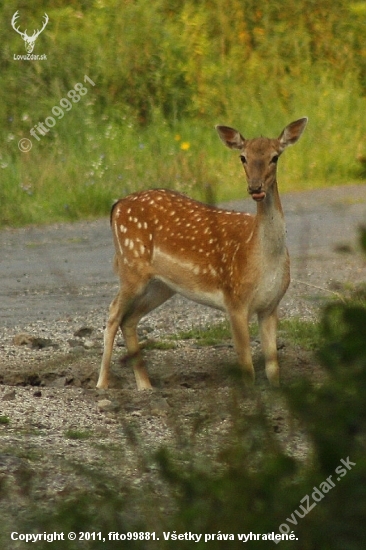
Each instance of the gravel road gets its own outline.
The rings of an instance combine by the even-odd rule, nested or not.
[[[95,311],[98,316],[96,326],[105,317],[108,305],[117,287],[117,280],[112,271],[113,247],[108,218],[95,221],[16,229],[0,230],[0,278],[1,322],[2,328],[24,327],[38,321],[53,323],[58,319],[68,316],[88,317]],[[356,185],[283,195],[282,200],[285,211],[293,280],[299,280],[326,288],[333,283],[346,281],[355,282],[364,280],[365,272],[358,258],[341,255],[335,250],[338,245],[355,245],[358,225],[366,222],[366,185]],[[301,288],[295,283],[289,291],[283,304],[285,312],[288,306],[296,311],[304,305],[295,303],[305,295],[311,294],[310,288]],[[228,208],[253,212],[255,205],[250,198],[244,201],[227,204]],[[165,316],[170,308],[167,304],[163,309]],[[194,310],[193,319],[197,316]]]

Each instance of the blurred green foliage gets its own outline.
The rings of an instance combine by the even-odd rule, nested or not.
[[[343,0],[320,0],[278,1],[252,0],[154,1],[142,0],[58,1],[50,3],[35,0],[31,5],[27,2],[6,2],[1,9],[1,31],[4,45],[1,54],[2,80],[2,123],[9,124],[8,118],[21,118],[24,113],[41,118],[49,107],[87,73],[98,85],[93,101],[97,115],[113,109],[117,117],[125,114],[136,117],[142,123],[151,122],[154,109],[159,109],[170,120],[188,115],[212,118],[239,108],[236,102],[250,101],[251,95],[258,96],[268,93],[268,80],[272,85],[271,95],[277,102],[275,109],[287,108],[291,101],[291,85],[298,79],[304,86],[324,78],[343,87],[345,75],[354,74],[362,92],[366,91],[366,53],[364,38],[366,18]],[[21,30],[39,28],[45,11],[49,14],[49,24],[36,42],[35,53],[47,53],[47,62],[31,63],[13,61],[13,53],[23,53],[20,37],[11,28],[10,22],[15,8],[20,12],[18,23]]]
[[[273,0],[185,0],[127,0],[19,1],[0,2],[0,29],[2,40],[0,55],[0,140],[0,225],[18,225],[106,214],[114,198],[143,187],[173,187],[204,200],[214,197],[221,200],[242,196],[245,185],[241,171],[220,146],[213,129],[215,123],[235,125],[248,137],[265,133],[273,138],[292,120],[308,114],[310,122],[301,144],[281,159],[280,180],[283,190],[355,181],[363,175],[366,155],[366,118],[359,115],[366,109],[366,49],[364,40],[366,17],[365,2],[350,3],[344,0]],[[49,15],[49,23],[37,39],[33,54],[48,56],[43,62],[16,59],[26,53],[23,40],[11,27],[11,19],[18,9],[17,26],[30,34],[41,27],[44,12]],[[78,82],[88,90],[59,119],[51,112]],[[36,130],[39,140],[31,136],[30,131],[51,116],[56,124],[43,136]],[[18,148],[19,139],[31,139],[33,146],[31,152],[23,153]],[[85,82],[85,74],[96,84]]]

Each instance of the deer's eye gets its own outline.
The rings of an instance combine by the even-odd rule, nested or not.
[[[247,162],[246,157],[244,155],[240,155],[240,159],[242,163],[242,164],[246,164]]]
[[[274,155],[271,160],[271,164],[272,163],[276,164],[278,160],[279,156],[278,155]]]

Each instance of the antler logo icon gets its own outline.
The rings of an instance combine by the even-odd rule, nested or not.
[[[13,28],[16,32],[20,34],[25,43],[25,46],[27,53],[32,53],[34,48],[35,42],[40,34],[44,29],[48,23],[49,19],[48,15],[45,12],[44,17],[43,27],[39,30],[34,30],[32,37],[27,35],[27,30],[22,32],[15,26],[17,18],[19,17],[19,10],[13,16],[11,23]]]

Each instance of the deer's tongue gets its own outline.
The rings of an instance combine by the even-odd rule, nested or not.
[[[265,198],[266,194],[265,192],[260,192],[262,193],[254,193],[251,195],[253,199],[254,200],[258,202],[258,201],[262,201]]]

